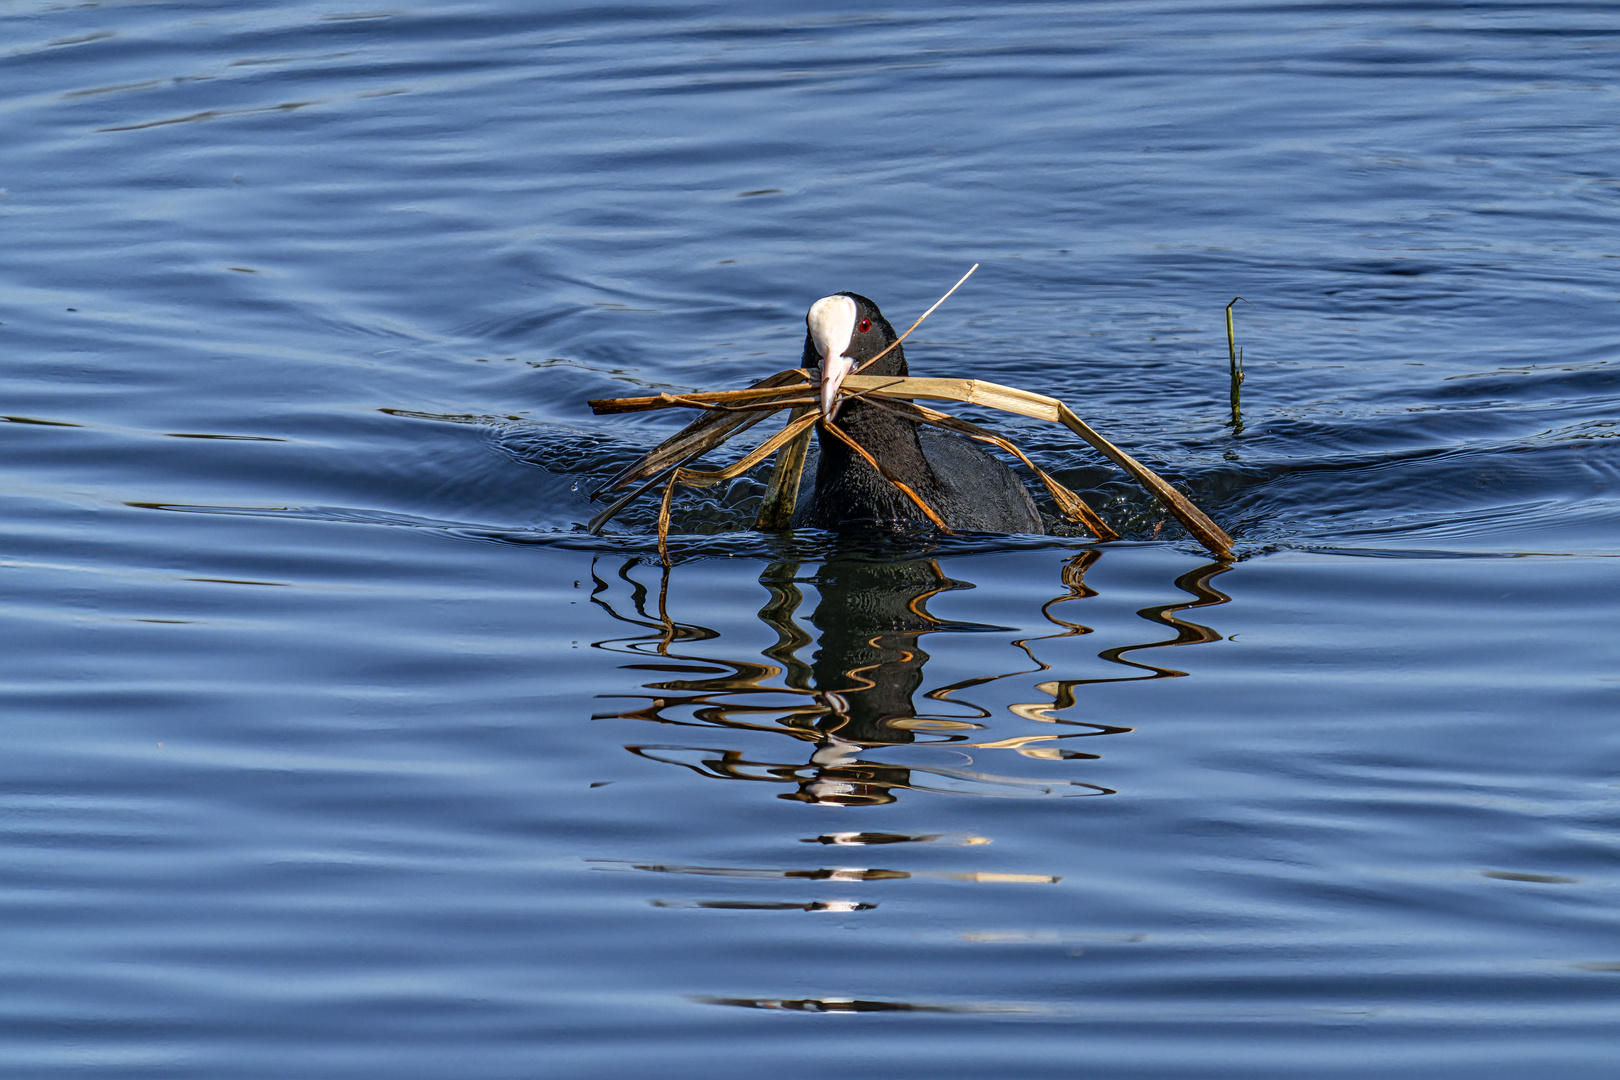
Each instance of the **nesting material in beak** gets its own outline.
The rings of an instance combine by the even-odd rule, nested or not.
[[[837,415],[837,391],[845,377],[852,371],[854,364],[846,355],[854,332],[857,310],[855,302],[847,296],[835,295],[822,298],[811,305],[807,317],[808,330],[820,357],[821,377],[821,410],[824,417],[831,419]]]

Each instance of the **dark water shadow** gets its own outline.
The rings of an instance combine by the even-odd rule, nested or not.
[[[1025,663],[924,689],[930,635],[1012,634],[1016,629],[943,619],[928,610],[931,598],[975,585],[947,574],[937,559],[875,560],[853,552],[808,569],[798,562],[770,562],[759,578],[767,596],[756,615],[777,637],[755,660],[726,655],[717,630],[680,618],[669,603],[672,569],[625,558],[613,571],[594,563],[592,602],[635,633],[593,643],[631,658],[624,671],[656,674],[633,692],[602,695],[626,703],[596,717],[634,720],[711,733],[703,740],[628,743],[627,752],[711,778],[775,785],[778,798],[819,805],[870,806],[895,802],[905,791],[974,796],[1040,798],[1112,795],[1108,787],[1079,780],[1025,775],[1030,764],[1097,760],[1075,740],[1128,733],[1132,728],[1058,716],[1076,703],[1076,689],[1087,685],[1184,677],[1186,672],[1139,658],[1146,651],[1217,641],[1221,634],[1178,614],[1230,600],[1211,583],[1232,564],[1210,562],[1169,582],[1192,599],[1142,608],[1137,615],[1172,635],[1104,649],[1095,654],[1119,674],[1064,678],[1046,658],[1055,643],[1093,633],[1068,606],[1100,595],[1085,579],[1107,552],[1093,547],[1064,563],[1052,595],[1037,611],[1054,632],[1008,641]],[[715,739],[719,733],[781,736],[800,748],[792,753],[762,755],[757,738]],[[997,698],[1026,696],[1025,681],[1043,700],[990,707],[976,701],[999,683]],[[820,597],[806,612],[806,585]],[[651,585],[634,574],[645,565]]]

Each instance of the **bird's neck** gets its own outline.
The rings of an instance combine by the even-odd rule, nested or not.
[[[919,440],[917,424],[866,402],[854,401],[845,403],[839,411],[835,423],[888,470],[890,474],[906,478],[913,485],[931,489],[937,486]],[[834,435],[822,430],[819,437],[823,462],[829,466],[863,472],[871,471],[864,459]]]

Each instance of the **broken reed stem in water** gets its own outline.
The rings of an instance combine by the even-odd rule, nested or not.
[[[1245,378],[1242,361],[1242,351],[1236,348],[1232,307],[1238,302],[1249,303],[1243,297],[1236,297],[1225,307],[1225,322],[1229,348],[1231,424],[1237,434],[1242,432],[1242,426],[1240,409],[1241,393],[1241,385]]]

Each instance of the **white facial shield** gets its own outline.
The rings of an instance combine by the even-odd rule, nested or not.
[[[845,355],[854,333],[857,310],[855,302],[847,296],[835,295],[822,298],[810,307],[807,317],[809,334],[820,357],[821,375],[821,411],[828,420],[836,416],[836,398],[840,385],[853,368],[853,361]]]

